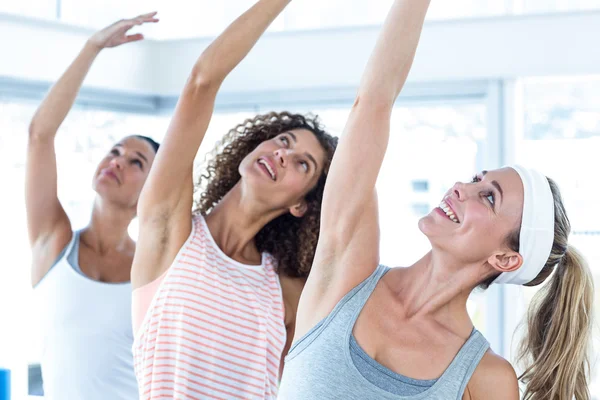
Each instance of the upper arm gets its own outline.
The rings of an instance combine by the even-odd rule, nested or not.
[[[349,243],[354,240],[354,233],[364,228],[358,224],[364,222],[363,215],[366,208],[376,203],[374,199],[375,184],[385,155],[389,137],[391,106],[380,104],[373,100],[358,97],[353,107],[332,161],[324,191],[321,219],[321,230],[320,237],[330,245],[330,250],[336,254],[343,253]]]
[[[72,231],[69,219],[58,198],[57,191],[57,171],[55,151],[53,138],[47,139],[39,139],[33,132],[29,138],[26,160],[25,191],[25,199],[28,233],[32,254],[32,285],[37,284],[49,269],[62,250],[71,239]]]
[[[139,233],[131,271],[131,282],[134,290],[153,281],[162,275],[169,267],[192,231],[192,219],[193,183],[191,175],[180,192],[181,200],[170,210],[162,213],[157,209],[155,213],[150,213],[139,219]]]
[[[138,204],[138,218],[143,219],[155,219],[157,215],[169,215],[181,205],[186,209],[191,209],[192,202],[189,184],[193,176],[193,168],[194,160],[208,127],[213,111],[217,88],[213,85],[192,74],[185,86],[178,103],[164,139],[157,154],[147,180],[142,191]]]
[[[363,73],[355,102],[333,159],[325,189],[323,201],[320,233],[328,247],[327,251],[338,261],[346,257],[350,244],[362,246],[363,243],[357,243],[356,235],[364,230],[362,213],[372,199],[377,179],[389,141],[391,115],[395,101],[406,81],[414,58],[424,20],[429,4],[428,0],[415,2],[406,0],[394,2],[386,19],[374,49]],[[335,261],[331,267],[347,269],[347,265]],[[363,251],[373,254],[378,249],[364,247]]]
[[[339,240],[330,236],[320,237],[312,267],[305,287],[302,293],[297,315],[296,338],[301,337],[331,312],[336,305],[347,293],[373,273],[379,262],[379,229],[377,196],[374,189],[357,218],[353,231],[346,244],[345,249],[334,250],[339,243],[329,244],[329,240]],[[338,218],[345,218],[342,214]]]
[[[335,153],[324,190],[319,241],[309,280],[322,280],[326,283],[332,282],[337,275],[352,284],[360,282],[372,273],[378,262],[379,251],[378,236],[379,231],[377,199],[375,191],[375,186],[388,143],[390,125],[391,105],[385,105],[373,99],[358,97],[353,107]]]
[[[514,369],[510,363],[501,357],[488,350],[475,370],[466,388],[463,396],[463,400],[519,400],[519,391],[518,380]]]
[[[202,81],[200,77],[192,73],[182,93],[165,137],[157,154],[147,180],[142,191],[138,204],[139,236],[131,276],[133,286],[136,288],[152,281],[162,274],[169,266],[191,231],[192,227],[191,215],[193,202],[193,167],[195,158],[209,124],[213,110],[217,90],[216,86]]]

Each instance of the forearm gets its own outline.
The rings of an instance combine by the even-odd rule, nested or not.
[[[292,0],[259,0],[256,4],[234,21],[202,54],[197,61],[194,67],[193,75],[204,81],[208,81],[219,85],[226,77],[243,59],[249,52],[269,26]]]
[[[31,122],[29,131],[31,136],[37,139],[53,139],[58,129],[66,117],[74,103],[83,82],[93,63],[100,51],[99,47],[87,42],[77,57],[57,82],[53,86],[37,110]]]
[[[359,87],[359,97],[368,97],[370,101],[376,100],[391,107],[399,94],[405,82],[412,63],[422,30],[426,13],[431,0],[395,0],[393,5],[387,17],[374,49],[368,62]]]

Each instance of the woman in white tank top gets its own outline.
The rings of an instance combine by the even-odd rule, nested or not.
[[[128,234],[127,228],[136,214],[137,202],[158,148],[158,143],[145,136],[129,136],[117,143],[101,161],[93,177],[93,188],[97,193],[89,225],[80,232],[73,232],[71,223],[57,196],[57,173],[54,140],[56,133],[73,104],[87,72],[102,49],[142,39],[141,35],[126,35],[133,26],[156,21],[153,13],[118,22],[93,35],[65,73],[49,92],[34,116],[30,126],[26,170],[26,201],[28,230],[32,252],[32,282],[42,321],[43,349],[41,360],[45,397],[50,399],[69,400],[93,399],[130,400],[138,397],[132,358],[131,298],[130,273],[135,244]]]

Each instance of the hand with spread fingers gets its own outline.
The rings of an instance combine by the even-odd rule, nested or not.
[[[157,12],[154,12],[146,14],[140,15],[134,18],[120,20],[101,30],[94,34],[89,40],[90,43],[94,45],[99,49],[116,47],[126,43],[143,40],[144,36],[141,34],[126,35],[128,31],[135,26],[139,26],[148,23],[155,23],[160,20],[156,17]]]

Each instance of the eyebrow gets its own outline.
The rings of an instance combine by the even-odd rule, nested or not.
[[[134,152],[147,163],[148,161],[147,157],[142,154],[141,152],[137,151]],[[113,147],[118,147],[122,148],[125,147],[121,144],[117,144]]]
[[[499,183],[495,180],[492,180],[491,183],[498,191],[500,193],[501,199],[502,201],[503,197],[503,190]],[[482,176],[484,176],[489,172],[485,170],[483,171],[482,172]]]
[[[297,143],[297,138],[295,134],[291,131],[287,131],[289,132],[285,132],[291,136],[295,143]]]
[[[305,154],[310,161],[314,164],[315,172],[318,171],[318,165],[316,161],[312,155],[308,153],[305,153]]]
[[[137,151],[136,150],[136,154],[146,162],[148,162],[147,158],[141,153]]]
[[[315,171],[319,170],[318,169],[318,164],[314,157],[310,154],[308,152],[304,152],[305,156],[314,164]],[[295,143],[297,143],[297,138],[295,134],[291,131],[289,131],[285,133],[289,135],[290,135]]]

